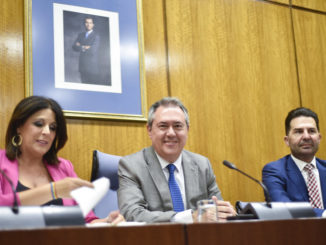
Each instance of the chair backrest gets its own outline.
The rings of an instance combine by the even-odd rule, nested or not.
[[[94,213],[100,218],[105,218],[112,211],[118,209],[117,192],[118,187],[119,189],[118,174],[118,164],[121,156],[112,155],[98,151],[99,150],[93,150],[93,160],[91,177],[91,181],[103,177],[107,177],[110,181],[110,189],[100,202],[96,206],[94,209]]]

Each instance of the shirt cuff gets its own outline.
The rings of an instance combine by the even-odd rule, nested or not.
[[[176,213],[171,219],[171,222],[180,223],[193,223],[192,212],[192,211],[193,210],[189,209],[181,212]]]

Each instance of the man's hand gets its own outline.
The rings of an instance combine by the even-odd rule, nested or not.
[[[236,215],[236,212],[233,207],[228,201],[224,201],[218,200],[216,196],[213,196],[212,198],[215,202],[217,206],[218,210],[218,217],[219,221],[226,221],[227,217],[234,216]]]
[[[124,217],[120,214],[119,210],[114,211],[110,212],[110,213],[107,217],[107,223],[111,223],[112,225],[116,225],[121,222],[125,221]]]
[[[192,213],[193,222],[195,223],[198,222],[198,210],[194,210]]]

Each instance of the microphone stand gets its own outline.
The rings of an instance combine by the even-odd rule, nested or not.
[[[254,181],[260,185],[263,189],[265,194],[266,200],[266,204],[269,208],[273,207],[271,205],[271,200],[269,192],[266,186],[260,181],[256,179],[239,169],[233,164],[229,162],[226,159],[225,161],[224,159],[223,164],[229,168],[237,171]]]
[[[18,214],[19,211],[17,198],[17,194],[13,184],[11,180],[7,175],[1,168],[0,171],[0,172],[9,183],[12,190],[14,194],[14,200],[12,208],[12,210],[14,214]]]
[[[275,202],[271,203],[270,195],[266,186],[260,181],[254,178],[242,171],[238,169],[235,165],[231,163],[224,159],[223,164],[229,168],[237,171],[259,184],[264,190],[266,198],[266,204],[252,202],[247,204],[240,212],[246,216],[241,218],[241,213],[239,219],[250,219],[253,217],[245,217],[249,214],[253,214],[255,218],[266,220],[284,219],[288,219],[306,217],[315,217],[315,214],[309,202]]]

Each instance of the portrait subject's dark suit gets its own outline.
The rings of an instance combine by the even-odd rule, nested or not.
[[[299,169],[295,163],[290,155],[288,155],[274,162],[267,164],[263,169],[262,174],[262,178],[263,182],[266,186],[270,194],[272,201],[281,202],[309,202],[309,197],[307,187],[304,179]],[[323,204],[325,209],[326,205],[326,161],[316,158],[316,163],[319,173],[321,189],[321,193],[323,198]],[[314,210],[317,216],[321,216],[324,210],[315,208]]]
[[[148,147],[136,153],[124,157],[120,160],[118,173],[119,175],[119,182],[118,199],[120,211],[128,221],[150,222],[169,222],[175,214],[169,189],[168,182],[164,174],[153,147]],[[186,198],[186,209],[195,209],[197,200],[208,199],[215,195],[218,199],[222,200],[221,193],[216,183],[214,174],[210,163],[208,159],[198,154],[183,150],[182,153],[182,165],[184,173],[184,177]]]
[[[99,38],[98,34],[93,30],[86,39],[86,32],[80,33],[74,43],[73,48],[74,50],[80,52],[79,63],[79,70],[81,77],[81,81],[84,83],[96,84],[99,77],[98,73],[99,73],[98,63],[99,55]],[[90,46],[90,49],[83,49],[82,46]],[[81,44],[78,47],[77,43]]]

